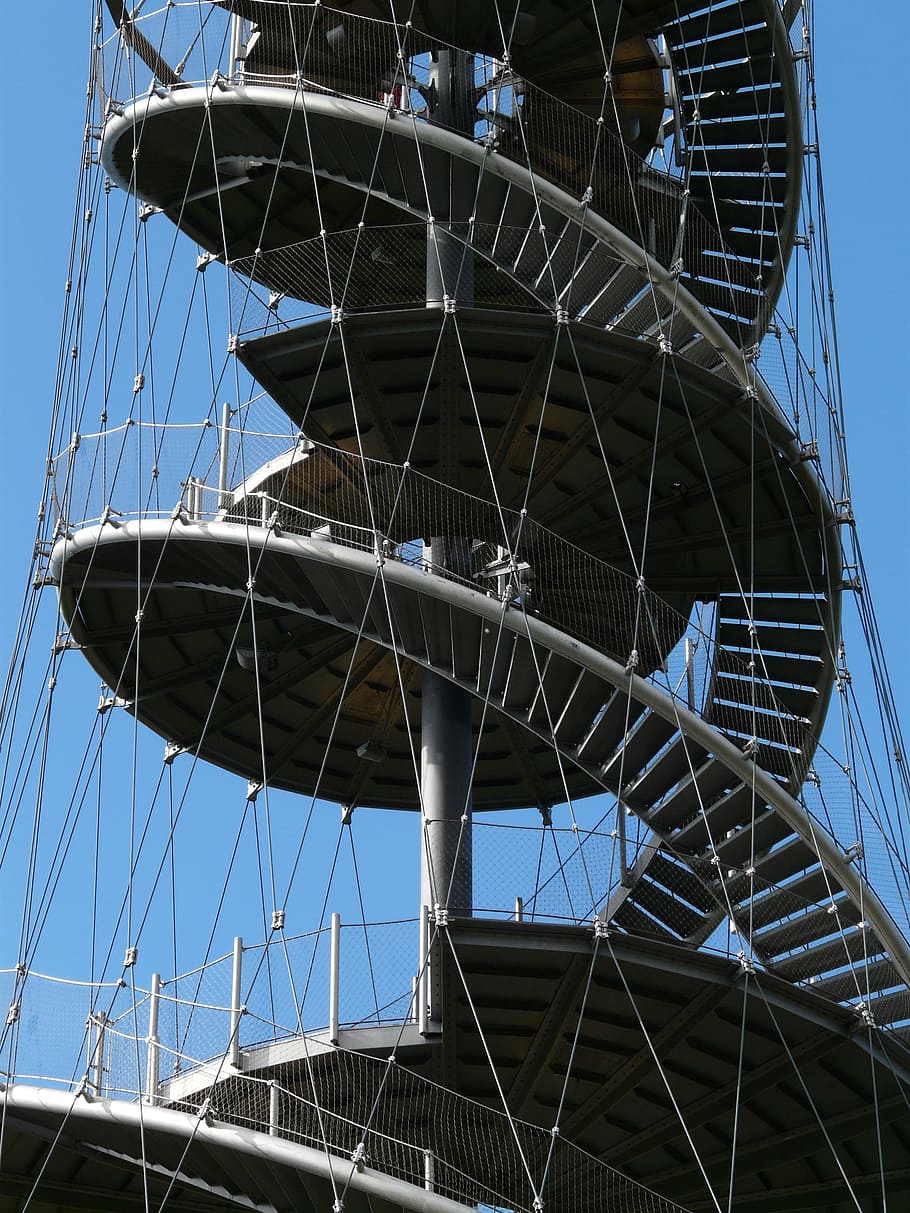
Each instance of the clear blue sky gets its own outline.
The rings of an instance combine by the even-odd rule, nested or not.
[[[910,261],[910,173],[906,151],[906,84],[898,53],[910,36],[910,7],[905,0],[886,0],[864,7],[851,0],[818,0],[817,82],[853,486],[853,496],[892,674],[905,721],[910,707],[910,642],[908,638],[908,466],[910,462],[910,395],[907,368],[910,330],[903,274]],[[0,209],[4,234],[0,330],[6,434],[2,496],[6,576],[0,618],[4,664],[28,568],[51,407],[75,179],[81,152],[84,88],[92,4],[87,0],[55,0],[47,6],[15,4],[5,14],[4,93],[0,116],[5,157]],[[5,947],[0,953],[0,967],[12,957]]]

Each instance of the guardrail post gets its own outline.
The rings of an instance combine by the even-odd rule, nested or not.
[[[689,710],[696,711],[695,697],[694,647],[691,638],[685,637],[685,661],[687,696],[687,705]]]
[[[219,499],[218,503],[220,509],[226,509],[230,503],[227,491],[228,485],[229,450],[229,432],[231,413],[230,403],[224,402],[222,406],[222,418],[219,451]]]
[[[228,76],[232,79],[239,78],[240,68],[243,45],[243,18],[235,14],[231,18],[231,25]]]
[[[269,1086],[269,1136],[276,1136],[278,1132],[279,1122],[279,1088],[276,1082],[272,1081]]]
[[[228,1057],[230,1064],[239,1070],[241,1061],[240,1042],[240,1026],[242,1014],[242,966],[243,946],[242,937],[238,936],[234,938],[233,953],[231,1006],[230,1035]]]
[[[516,895],[515,902],[514,914],[516,922],[524,922],[524,907],[523,898]]]
[[[96,1095],[101,1096],[104,1084],[104,1068],[105,1034],[106,1027],[109,1021],[105,1012],[101,1011],[89,1017],[93,1037],[90,1066],[90,1084]]]
[[[428,997],[429,965],[428,955],[429,939],[429,911],[427,906],[423,905],[420,912],[419,925],[419,963],[417,981],[417,1008],[418,1030],[421,1035],[427,1035],[429,1031],[429,1001]]]
[[[331,920],[330,943],[329,1019],[329,1042],[337,1046],[339,1039],[339,995],[340,973],[340,940],[341,918],[339,913],[332,913]]]
[[[156,1103],[160,1081],[160,1052],[159,1017],[161,979],[160,973],[152,973],[149,1002],[149,1021],[147,1045],[146,1100],[152,1104]]]
[[[424,1151],[424,1189],[429,1192],[435,1191],[435,1159],[432,1151],[428,1149]]]

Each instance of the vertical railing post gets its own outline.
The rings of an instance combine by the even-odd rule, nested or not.
[[[279,1123],[279,1088],[277,1083],[273,1080],[269,1086],[269,1136],[276,1136],[278,1132]]]
[[[233,952],[231,1002],[230,1035],[228,1057],[230,1064],[239,1070],[241,1057],[240,1050],[240,1026],[242,1014],[242,966],[243,946],[242,937],[238,936],[234,938]]]
[[[160,1052],[159,1017],[161,978],[159,973],[152,973],[149,1002],[149,1021],[147,1043],[146,1101],[152,1104],[156,1103],[160,1082]]]
[[[243,18],[235,14],[231,18],[230,46],[229,55],[228,74],[231,79],[237,79],[239,75],[243,43]]]
[[[685,637],[685,661],[687,696],[687,705],[690,711],[696,711],[695,699],[694,647],[691,638]]]
[[[617,830],[620,855],[620,883],[622,887],[627,888],[631,887],[631,876],[628,862],[626,820],[626,807],[622,801],[617,799]]]
[[[428,1192],[433,1192],[435,1189],[435,1159],[432,1151],[428,1149],[424,1151],[424,1189]]]
[[[523,898],[519,896],[516,896],[515,901],[514,914],[516,922],[523,922],[524,918],[524,907]]]
[[[219,509],[226,509],[230,503],[228,499],[229,440],[231,408],[229,403],[224,402],[222,406],[222,415],[219,452],[219,479],[218,483],[219,493]]]
[[[102,1011],[90,1016],[93,1038],[91,1051],[90,1074],[90,1084],[96,1095],[101,1096],[103,1091],[104,1076],[105,1032],[108,1021],[106,1013]]]
[[[419,921],[419,962],[417,984],[417,1008],[418,1030],[421,1035],[427,1035],[429,1031],[429,1000],[428,996],[429,968],[428,952],[429,946],[429,908],[422,904]]]
[[[340,940],[341,918],[339,913],[333,913],[331,917],[330,946],[330,978],[329,1001],[329,1037],[330,1043],[337,1045],[339,1038],[339,995],[340,973]]]

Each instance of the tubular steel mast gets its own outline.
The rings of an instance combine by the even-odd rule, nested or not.
[[[355,809],[409,810],[421,818],[419,946],[414,986],[387,1016],[377,991],[369,1019],[344,1020],[340,918],[326,934],[328,1029],[315,1031],[275,898],[268,945],[233,944],[221,1048],[193,1057],[166,1033],[168,986],[156,973],[128,1031],[93,994],[87,1079],[66,1091],[8,1086],[0,1211],[32,1190],[41,1210],[92,1200],[107,1207],[415,1210],[880,1210],[907,1188],[910,945],[886,894],[819,808],[822,729],[832,689],[841,683],[842,507],[817,447],[757,371],[758,352],[783,339],[777,311],[799,230],[805,139],[798,74],[800,5],[769,0],[567,0],[292,3],[216,0],[145,11],[110,2],[119,67],[100,78],[99,171],[137,207],[136,231],[169,221],[201,248],[197,270],[224,263],[231,293],[230,373],[253,376],[248,415],[264,392],[293,428],[277,447],[219,410],[181,474],[179,501],[166,497],[167,428],[148,406],[147,362],[137,364],[129,426],[116,441],[144,505],[122,509],[110,433],[72,439],[56,472],[58,518],[46,559],[67,635],[121,706],[168,741],[167,765],[187,754],[249,780],[248,803],[274,789]],[[537,884],[505,915],[478,891],[490,817],[504,830],[523,808],[536,811]],[[287,957],[296,1024],[247,1027],[279,944]],[[124,1033],[140,1056],[133,1101],[104,1097]],[[26,1006],[29,986],[17,977],[11,1007]],[[554,887],[568,908],[546,911]]]

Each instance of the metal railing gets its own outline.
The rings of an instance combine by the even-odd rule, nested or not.
[[[421,33],[410,22],[393,23],[309,3],[258,3],[255,25],[232,18],[225,5],[193,1],[140,13],[103,47],[100,73],[110,113],[149,95],[149,90],[207,86],[223,89],[255,85],[342,95],[424,122],[432,69],[431,55],[438,50],[459,51]],[[681,175],[655,169],[633,152],[611,126],[612,106],[606,103],[598,114],[580,111],[516,75],[506,61],[479,54],[472,57],[477,102],[471,139],[527,168],[610,220],[640,247],[704,294],[708,306],[746,347],[759,340],[774,307],[756,276],[755,267],[729,250],[719,230],[690,200]],[[137,56],[152,74],[137,73]],[[137,54],[121,56],[120,43]]]

